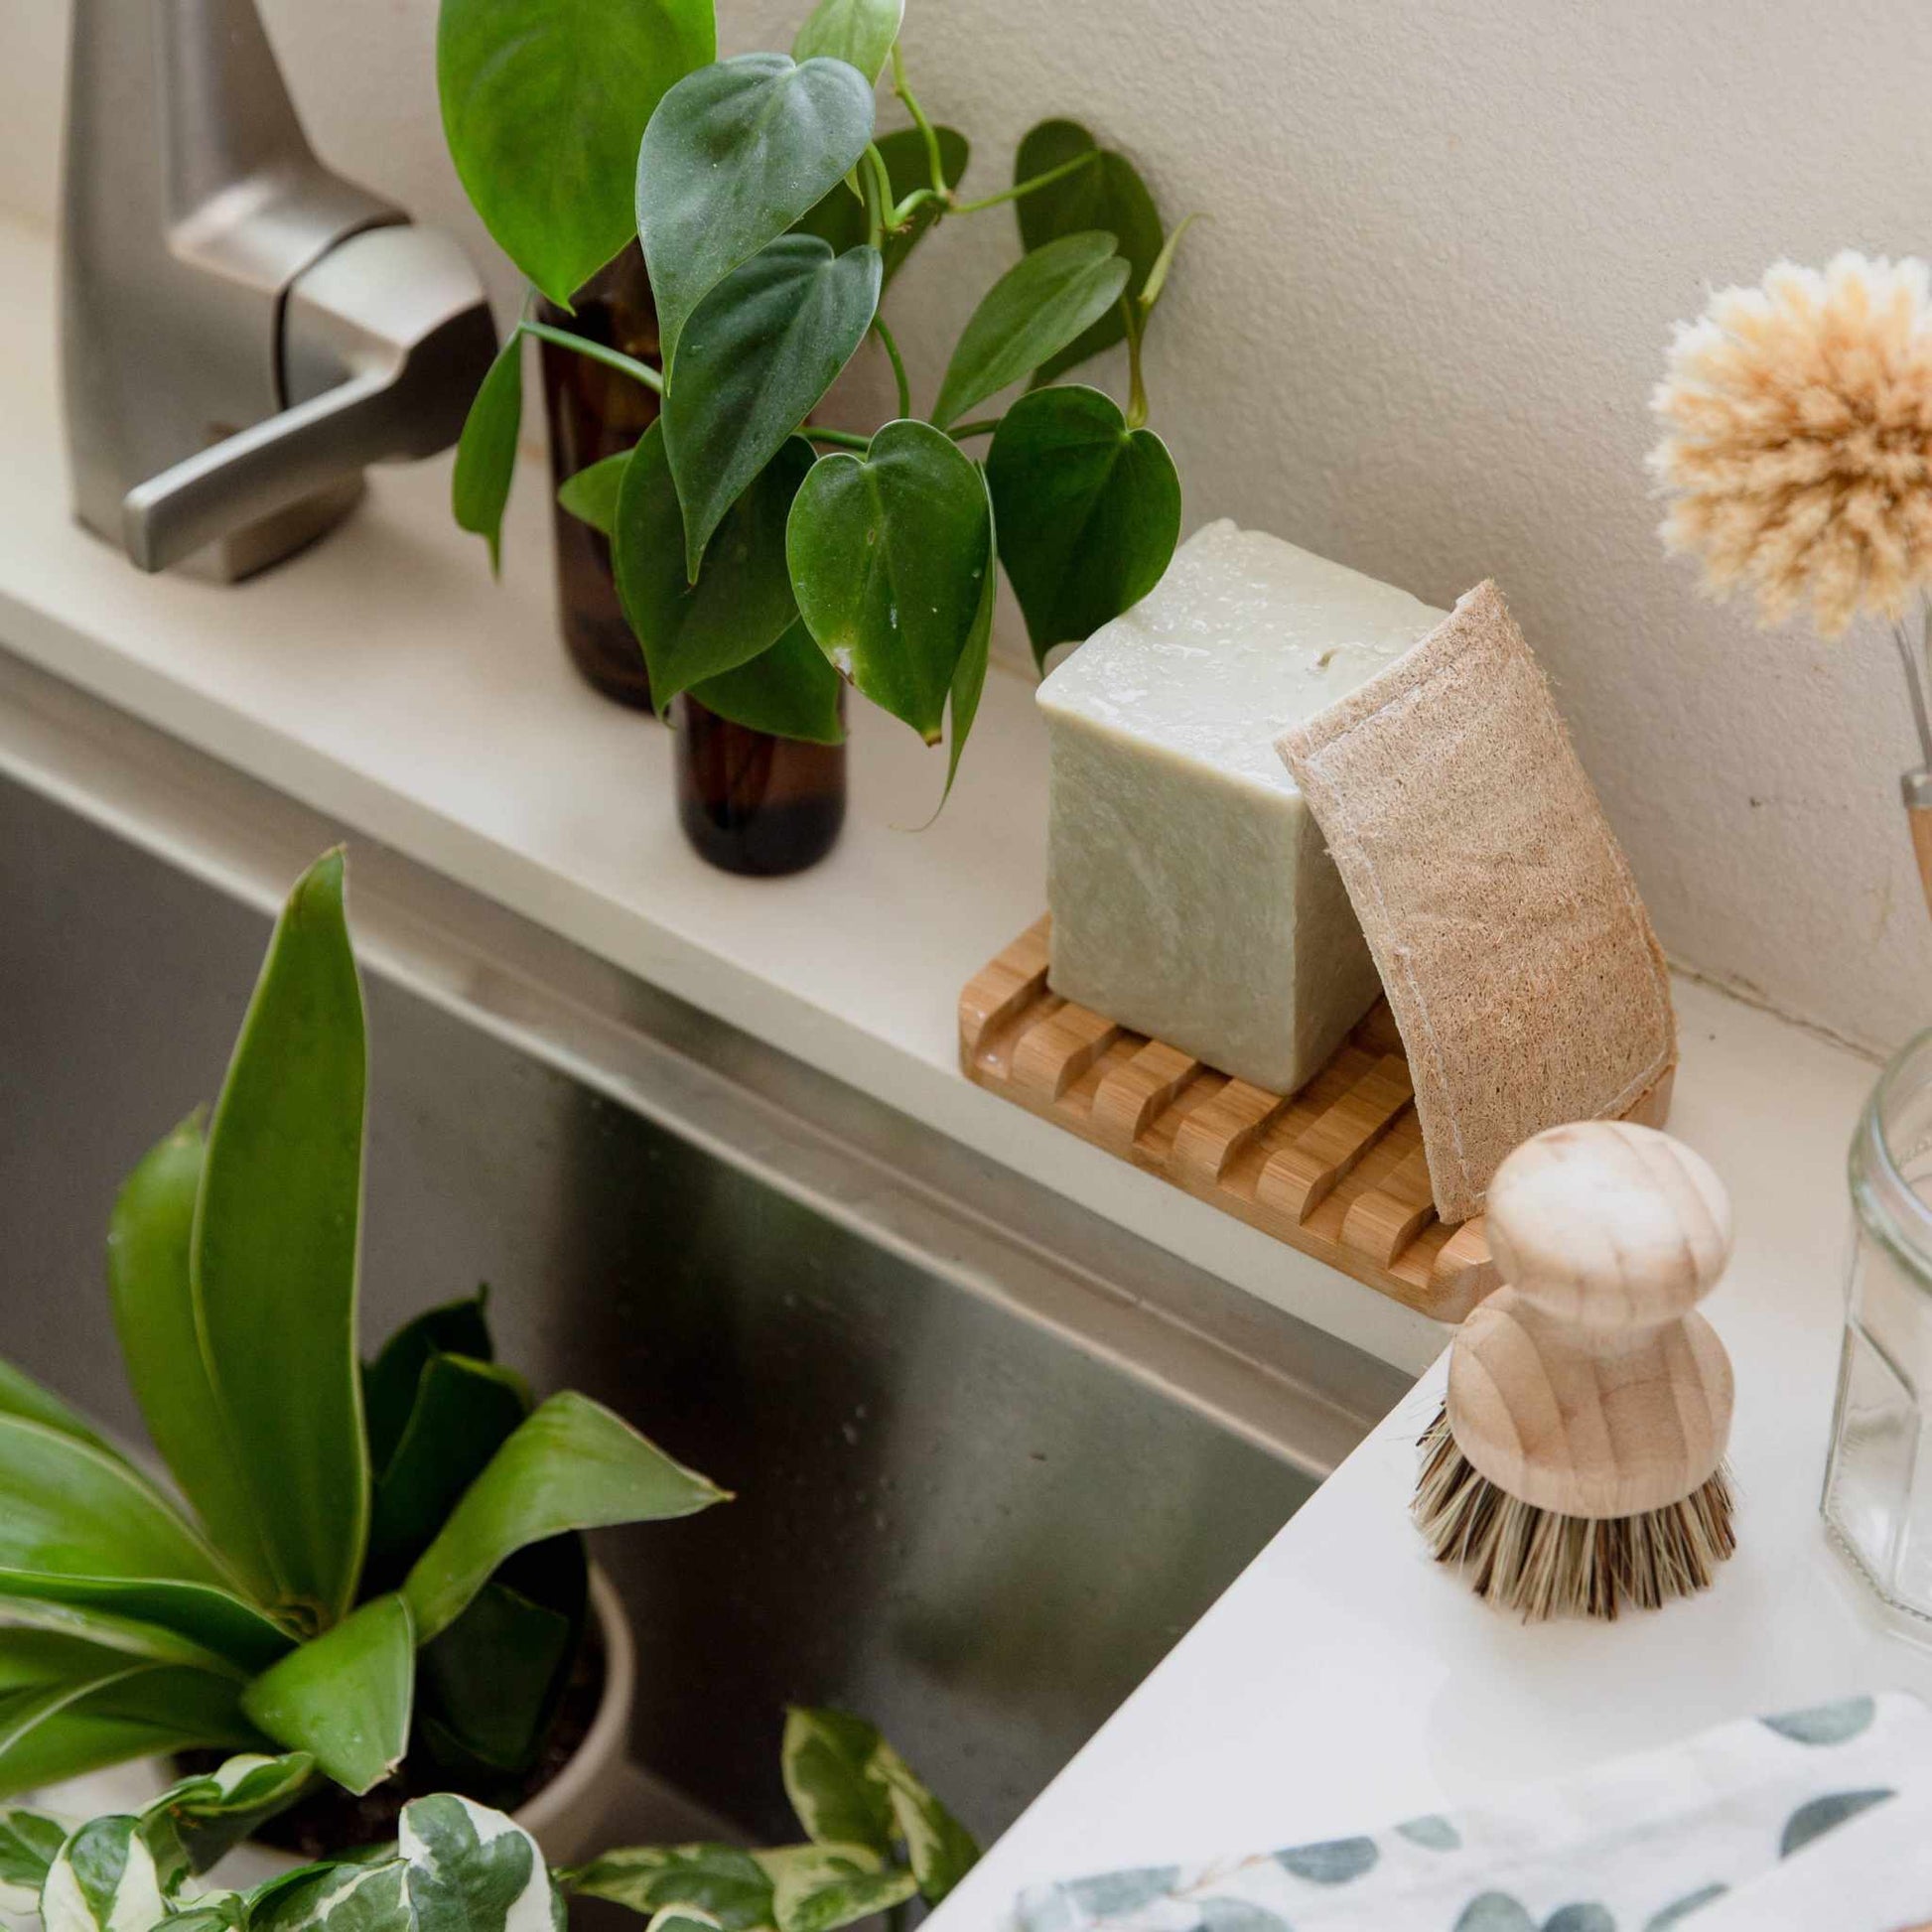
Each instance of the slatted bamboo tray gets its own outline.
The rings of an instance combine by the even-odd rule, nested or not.
[[[972,1081],[1434,1318],[1456,1322],[1497,1284],[1482,1218],[1450,1226],[1437,1219],[1403,1043],[1386,1004],[1379,1002],[1318,1073],[1295,1095],[1279,1095],[1229,1077],[1180,1051],[1061,999],[1047,988],[1049,919],[1044,916],[974,977],[960,997],[960,1066]],[[1625,1117],[1661,1126],[1669,1110],[1668,1074]]]

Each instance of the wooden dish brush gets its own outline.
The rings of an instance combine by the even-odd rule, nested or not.
[[[1413,1515],[1441,1561],[1462,1567],[1478,1594],[1533,1621],[1564,1613],[1613,1619],[1622,1601],[1647,1608],[1706,1587],[1734,1547],[1731,1493],[1724,1465],[1732,1406],[1732,1371],[1721,1340],[1694,1307],[1719,1281],[1730,1253],[1731,1217],[1724,1186],[1703,1159],[1667,1135],[1632,1123],[1592,1121],[1552,1129],[1523,1144],[1498,1167],[1487,1192],[1487,1231],[1502,1287],[1468,1316],[1452,1344],[1446,1405],[1421,1442],[1424,1463]]]

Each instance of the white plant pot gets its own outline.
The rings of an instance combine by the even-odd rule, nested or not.
[[[557,1774],[512,1815],[537,1840],[551,1864],[574,1863],[601,1847],[599,1837],[614,1798],[621,1786],[635,1677],[635,1645],[620,1595],[601,1569],[593,1566],[589,1578],[590,1601],[602,1639],[605,1669],[599,1705],[583,1740]],[[176,1780],[166,1759],[152,1758],[110,1767],[43,1790],[19,1801],[71,1820],[141,1811]],[[208,1883],[244,1890],[300,1865],[305,1861],[285,1851],[251,1842],[237,1848],[208,1874]]]

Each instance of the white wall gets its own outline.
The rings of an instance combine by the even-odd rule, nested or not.
[[[1269,528],[1446,604],[1484,574],[1497,577],[1548,667],[1670,949],[1677,958],[1858,1040],[1884,1046],[1932,1019],[1932,942],[1894,793],[1914,746],[1889,646],[1870,630],[1829,648],[1796,631],[1767,635],[1695,598],[1686,568],[1659,556],[1640,461],[1651,435],[1644,405],[1672,320],[1701,307],[1707,284],[1753,279],[1779,253],[1817,262],[1839,247],[1932,253],[1932,15],[1916,0],[909,0],[906,46],[926,105],[976,139],[975,185],[1001,186],[1017,134],[1045,112],[1075,113],[1138,156],[1171,216],[1196,207],[1214,217],[1190,238],[1151,352],[1155,419],[1181,461],[1189,525],[1222,513]],[[264,0],[264,12],[317,144],[331,161],[481,244],[440,147],[432,78],[433,0]],[[58,113],[59,0],[0,0],[0,202],[50,211]],[[968,300],[1013,247],[1005,211],[950,226],[895,292],[891,314],[929,392]],[[720,0],[727,51],[785,44],[805,1]]]

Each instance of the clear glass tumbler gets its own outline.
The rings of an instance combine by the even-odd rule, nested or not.
[[[1932,1640],[1932,1031],[1908,1042],[1881,1074],[1854,1135],[1849,1168],[1856,1234],[1848,1287],[1848,1317],[1822,1513],[1843,1548],[1889,1608],[1912,1620],[1921,1636]]]

